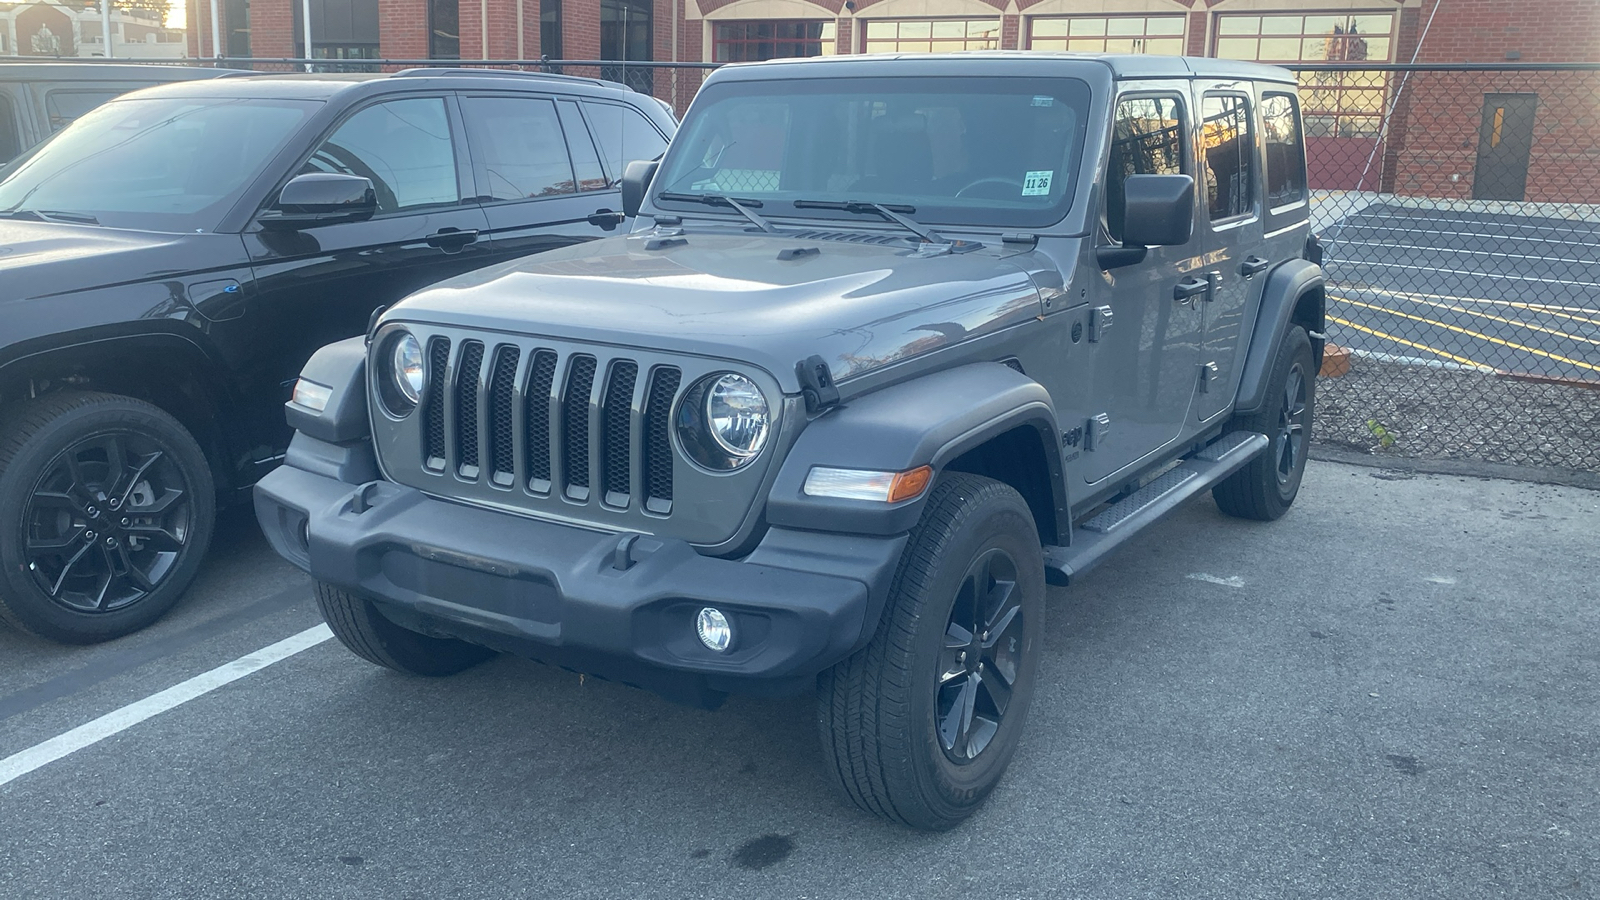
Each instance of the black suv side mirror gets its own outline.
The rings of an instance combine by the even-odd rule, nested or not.
[[[659,166],[659,161],[645,160],[636,160],[628,163],[621,181],[622,205],[625,216],[632,218],[639,214],[645,194]]]
[[[282,189],[274,211],[262,216],[260,220],[263,227],[275,230],[293,230],[320,225],[366,220],[377,212],[376,193],[371,180],[364,177],[335,173],[308,173],[294,177]]]

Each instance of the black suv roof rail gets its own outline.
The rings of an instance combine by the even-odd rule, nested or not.
[[[494,69],[480,69],[464,67],[435,68],[431,67],[413,67],[396,72],[390,77],[425,77],[434,75],[457,76],[488,76],[532,78],[554,80],[627,90],[633,90],[626,85],[616,82],[600,79],[544,72],[532,72],[520,70]]]

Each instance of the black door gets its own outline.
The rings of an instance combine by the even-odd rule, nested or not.
[[[253,225],[244,236],[257,276],[249,321],[241,319],[234,331],[249,343],[257,388],[251,396],[263,409],[253,420],[269,423],[261,441],[268,447],[278,447],[285,434],[280,404],[287,399],[293,379],[311,354],[324,344],[363,333],[373,308],[392,304],[419,288],[485,264],[491,259],[480,236],[489,229],[483,210],[473,201],[459,119],[451,96],[410,96],[366,106],[344,120],[303,163],[298,172],[338,172],[371,178],[378,197],[379,213],[368,221],[335,224],[295,231],[265,231]]]
[[[521,94],[469,94],[460,99],[470,147],[477,195],[489,223],[488,250],[496,260],[524,256],[616,233],[622,222],[620,191],[611,185],[601,168],[599,158],[575,102]]]
[[[1474,199],[1520,201],[1524,199],[1538,98],[1536,94],[1485,94],[1474,180],[1473,195]]]

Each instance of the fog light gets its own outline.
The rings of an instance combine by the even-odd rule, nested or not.
[[[318,413],[323,412],[326,408],[331,396],[331,388],[308,380],[304,378],[299,378],[296,383],[292,395],[292,402],[299,406]]]
[[[699,639],[709,649],[719,652],[726,652],[731,645],[732,635],[731,624],[723,613],[713,608],[700,609],[697,619],[696,628]]]

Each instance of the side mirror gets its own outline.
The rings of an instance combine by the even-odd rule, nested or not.
[[[625,216],[632,218],[638,216],[647,190],[655,175],[660,161],[636,160],[628,163],[621,181],[622,205]]]
[[[274,210],[262,216],[260,220],[263,227],[275,230],[295,230],[319,225],[366,220],[377,212],[376,194],[371,180],[364,177],[334,173],[308,173],[294,177],[283,187]]]
[[[1195,206],[1195,182],[1190,175],[1166,175],[1138,174],[1127,177],[1124,184],[1123,246],[1178,246],[1188,243],[1192,237]]]

